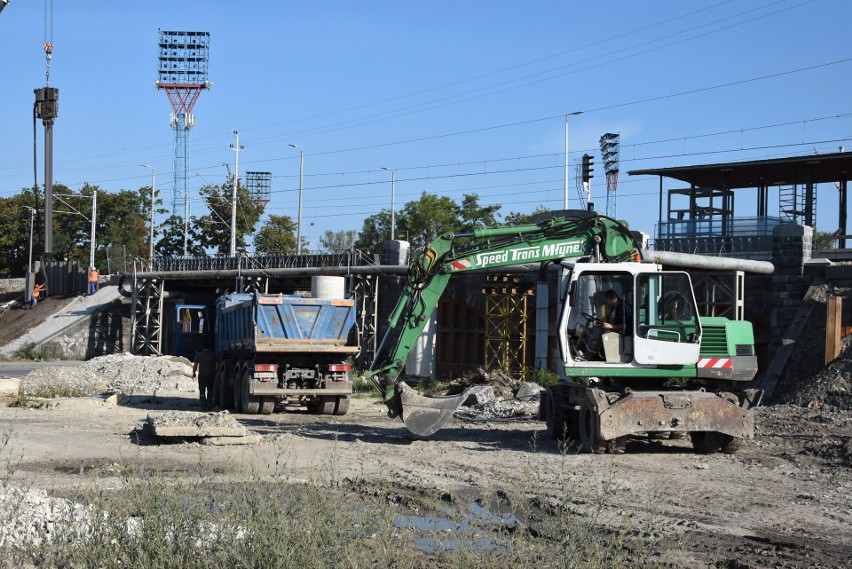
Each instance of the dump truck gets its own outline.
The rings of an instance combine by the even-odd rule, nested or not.
[[[463,272],[496,270],[511,266],[537,263],[541,273],[549,263],[557,263],[567,272],[558,331],[563,381],[545,391],[539,412],[552,438],[576,442],[582,450],[590,452],[622,452],[627,435],[680,432],[689,435],[698,452],[735,451],[743,438],[754,437],[754,421],[750,408],[759,403],[761,393],[746,386],[758,371],[751,322],[699,316],[689,273],[665,269],[648,257],[625,224],[594,212],[579,212],[570,216],[550,219],[534,224],[478,230],[468,234],[443,234],[434,240],[411,261],[407,284],[389,319],[387,331],[367,375],[386,403],[389,417],[400,417],[411,432],[425,437],[441,429],[467,397],[467,393],[444,397],[423,395],[399,378],[409,354],[452,277]],[[615,296],[631,310],[621,309],[621,322],[611,323],[609,296]],[[758,272],[772,272],[772,263],[747,264]],[[697,266],[706,266],[710,259],[687,256]]]
[[[213,397],[221,408],[232,408],[247,414],[271,414],[278,405],[305,406],[313,413],[331,415],[346,415],[353,389],[352,359],[359,350],[355,329],[355,302],[351,299],[314,298],[298,295],[250,293],[232,293],[217,299],[214,347],[218,362]]]

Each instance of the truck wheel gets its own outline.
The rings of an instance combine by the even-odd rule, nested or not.
[[[269,415],[274,412],[275,404],[275,397],[266,397],[261,400],[260,407],[260,414]]]
[[[232,379],[232,388],[230,391],[232,394],[232,403],[235,411],[241,411],[242,405],[242,392],[241,381],[242,371],[241,366],[237,365],[233,370]]]
[[[218,391],[217,392],[217,404],[222,409],[228,409],[233,407],[233,393],[229,383],[229,375],[228,371],[230,367],[230,362],[225,361],[220,368],[217,380]]]
[[[249,390],[252,372],[247,368],[244,373],[240,382],[241,393],[240,400],[242,412],[248,414],[256,414],[259,412],[261,399],[259,396],[254,396],[250,395]]]
[[[335,407],[333,413],[335,415],[345,415],[348,411],[350,402],[349,397],[346,396],[336,397]]]
[[[307,405],[310,412],[315,414],[328,415],[334,414],[336,403],[335,398],[331,397],[317,397]]]

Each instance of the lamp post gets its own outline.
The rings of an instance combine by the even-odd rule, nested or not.
[[[154,239],[154,222],[155,200],[155,190],[156,170],[154,166],[142,163],[141,167],[151,168],[152,172],[151,193],[150,215],[149,254],[149,271],[153,270]]]
[[[569,183],[569,146],[568,142],[569,138],[569,116],[576,116],[582,114],[581,110],[565,114],[565,139],[564,162],[564,198],[563,209],[568,210]]]
[[[393,240],[395,239],[395,177],[396,169],[392,169],[387,167],[382,167],[382,170],[391,172],[391,224],[390,239]]]
[[[238,132],[234,129],[233,134],[235,137],[235,144],[228,145],[230,149],[235,151],[235,171],[234,175],[232,196],[231,219],[230,257],[234,257],[236,254],[236,209],[237,197],[238,177],[239,152],[243,151],[244,147],[239,145],[239,137]]]
[[[298,212],[297,225],[297,254],[301,254],[301,231],[302,209],[303,187],[303,162],[304,152],[302,147],[295,144],[289,144],[289,146],[298,149],[300,153],[300,163],[299,186]]]

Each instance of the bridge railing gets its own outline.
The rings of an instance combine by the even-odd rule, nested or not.
[[[156,257],[153,261],[152,272],[195,271],[214,271],[248,269],[301,268],[353,266],[367,266],[376,264],[372,257],[357,250],[351,250],[343,253],[333,254],[314,254],[292,255],[279,254],[263,255],[219,256],[173,257]]]

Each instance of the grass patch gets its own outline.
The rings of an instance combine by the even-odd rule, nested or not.
[[[29,503],[23,491],[11,492],[6,480],[3,486],[6,498],[0,506],[0,567],[196,568],[293,567],[301,569],[356,568],[407,568],[536,569],[554,567],[634,567],[677,566],[659,555],[672,544],[647,544],[646,534],[654,529],[653,515],[637,520],[620,510],[610,501],[626,491],[614,482],[611,466],[596,464],[592,473],[575,468],[574,455],[563,454],[555,470],[542,471],[534,439],[522,483],[480,489],[478,499],[449,496],[426,498],[416,489],[392,486],[393,472],[381,481],[340,477],[336,471],[341,459],[332,451],[326,468],[305,482],[287,466],[287,448],[282,445],[262,449],[269,471],[261,473],[246,465],[236,474],[224,474],[202,463],[180,477],[156,467],[141,467],[125,460],[109,483],[65,487],[63,498],[42,497]],[[9,528],[27,528],[10,545]],[[34,518],[46,505],[50,508],[50,517]],[[590,479],[600,480],[599,486],[579,484]],[[32,519],[51,520],[32,527]],[[651,508],[656,500],[645,496]]]
[[[36,346],[38,345],[34,342],[30,342],[20,347],[16,352],[16,356],[21,359],[36,361],[44,361],[46,357],[45,353]]]

